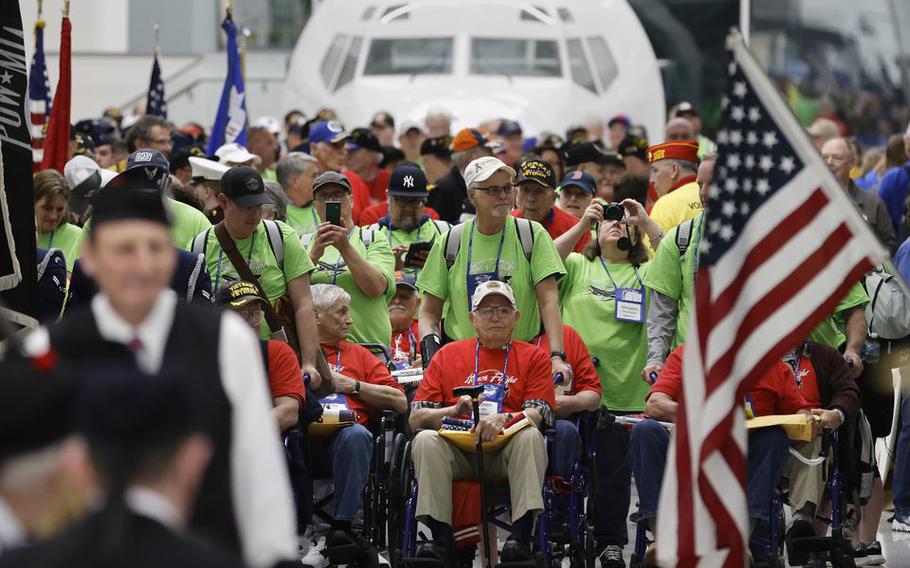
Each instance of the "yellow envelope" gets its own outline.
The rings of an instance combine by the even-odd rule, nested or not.
[[[497,438],[491,441],[485,441],[482,445],[484,451],[496,452],[502,449],[512,435],[528,426],[532,426],[534,422],[525,417],[503,431]],[[468,431],[461,431],[440,429],[438,434],[453,443],[461,450],[465,452],[474,452],[476,447],[473,433]]]
[[[814,421],[819,419],[810,415],[799,413],[798,414],[782,415],[772,415],[762,416],[746,420],[746,428],[749,429],[776,426],[781,426],[785,431],[791,440],[802,441],[809,441],[813,439],[812,426]]]

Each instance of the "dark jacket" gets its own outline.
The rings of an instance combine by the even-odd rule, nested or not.
[[[859,388],[856,382],[850,375],[850,371],[841,353],[837,350],[826,345],[812,342],[807,342],[803,352],[803,356],[808,356],[812,363],[818,382],[819,395],[822,403],[828,409],[839,408],[849,417],[854,416],[861,407],[861,397]]]
[[[465,179],[454,165],[450,172],[437,180],[431,189],[428,198],[427,205],[437,211],[441,219],[451,224],[456,224],[460,222],[462,213],[474,214],[475,210],[472,204],[468,200]]]
[[[860,188],[851,180],[848,192],[857,206],[870,227],[881,242],[893,255],[897,248],[898,244],[891,218],[886,205],[879,197],[870,192]]]

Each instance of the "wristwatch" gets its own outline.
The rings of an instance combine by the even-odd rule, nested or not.
[[[354,387],[350,394],[353,396],[357,396],[360,394],[361,388],[361,383],[359,380],[355,380],[354,383]]]
[[[846,420],[846,416],[844,412],[839,408],[834,408],[835,412],[837,412],[838,415],[840,419],[840,424],[843,425]]]
[[[549,354],[551,359],[554,357],[559,357],[564,362],[568,361],[567,360],[567,356],[565,352],[563,351],[553,351]]]

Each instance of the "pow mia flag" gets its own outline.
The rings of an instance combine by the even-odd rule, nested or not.
[[[0,2],[0,94],[0,183],[0,301],[0,315],[21,326],[36,327],[37,289],[36,232],[32,188],[32,151],[26,107],[28,76],[21,16],[18,2]]]

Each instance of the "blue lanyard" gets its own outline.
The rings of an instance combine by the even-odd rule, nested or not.
[[[220,287],[220,278],[222,265],[223,255],[223,248],[219,250],[219,256],[214,287],[213,294],[217,293],[217,292]],[[251,260],[251,256],[254,248],[256,232],[254,230],[251,240],[250,247],[247,258],[247,265],[249,266]]]
[[[599,257],[599,259],[605,272],[610,279],[613,286],[614,292],[617,287],[615,282],[606,265],[602,257]],[[643,283],[639,275],[636,267],[632,266],[635,275],[639,285],[639,289],[644,289]]]
[[[51,230],[49,238],[48,247],[46,248],[51,249],[52,247],[56,228]]]
[[[315,208],[314,208],[311,203],[310,208],[310,210],[314,225],[314,228],[319,226],[320,222],[320,221],[315,211]]]
[[[475,351],[475,361],[473,379],[473,385],[476,386],[477,384],[479,368],[479,352],[480,348],[479,339],[475,339],[476,346]],[[509,356],[512,343],[510,339],[505,348],[505,361],[502,375],[503,381],[503,385],[507,385],[507,373],[509,361]]]
[[[471,274],[471,263],[473,239],[476,226],[476,222],[472,220],[472,225],[469,239],[466,272],[467,278],[470,278]],[[505,235],[508,223],[503,227],[500,242],[498,246],[497,256],[494,270],[497,280],[499,277],[499,268],[501,256],[503,248]]]

